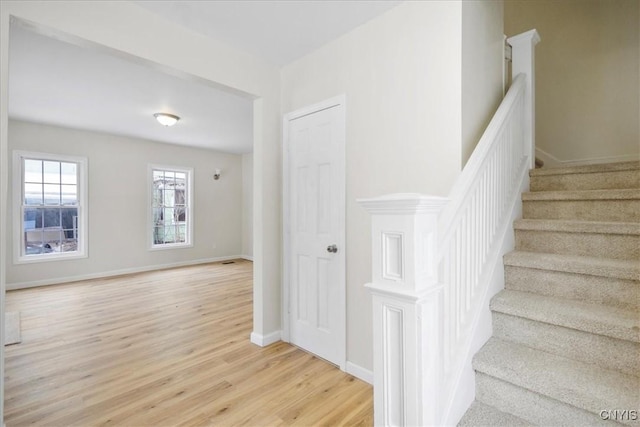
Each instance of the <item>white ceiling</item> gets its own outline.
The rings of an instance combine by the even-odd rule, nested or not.
[[[136,4],[171,21],[212,38],[220,40],[236,48],[260,57],[273,64],[281,66],[289,63],[311,52],[401,3],[403,1],[373,0],[300,0],[273,1],[259,0],[227,1],[223,0],[209,1],[169,1],[139,0]]]
[[[74,45],[35,33],[18,24],[11,26],[9,77],[9,114],[11,118],[205,148],[240,154],[252,151],[252,101],[203,83],[172,76],[150,67],[100,51]],[[401,1],[307,1],[138,1],[134,3],[175,23],[260,57],[273,64],[282,65],[301,57],[396,5]],[[152,118],[155,112],[168,112],[182,117],[176,126],[165,128]]]
[[[252,151],[252,101],[193,81],[172,76],[134,62],[43,36],[14,24],[11,29],[9,76],[9,114],[11,118],[172,143],[212,149],[240,154]],[[162,127],[152,116],[157,112],[166,112],[180,116],[181,120],[173,127]]]

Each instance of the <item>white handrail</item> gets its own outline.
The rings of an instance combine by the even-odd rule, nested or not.
[[[526,76],[521,74],[516,77],[494,115],[464,168],[453,187],[448,197],[452,201],[445,208],[442,213],[439,224],[439,229],[444,231],[441,235],[441,242],[446,241],[450,236],[452,226],[453,227],[454,219],[460,211],[466,200],[465,195],[474,182],[484,164],[489,151],[492,149],[492,144],[503,130],[506,122],[513,113],[515,106],[516,97],[521,103],[522,99]]]
[[[442,210],[438,225],[440,239],[438,243],[438,278],[444,289],[443,318],[443,391],[449,405],[468,354],[474,325],[480,314],[496,264],[501,261],[503,236],[511,224],[512,211],[519,198],[522,183],[529,168],[529,158],[524,131],[526,75],[520,74],[515,79],[507,94],[490,123],[450,195],[451,202]]]

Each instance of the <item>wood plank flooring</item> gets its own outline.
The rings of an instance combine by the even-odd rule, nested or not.
[[[248,342],[252,326],[252,263],[240,260],[232,264],[210,264],[46,287],[7,292],[6,310],[22,312],[22,343],[5,347],[5,422],[8,427],[31,425],[62,426],[233,426],[237,425],[260,426],[298,425],[311,426],[373,425],[372,387],[288,343],[277,343],[263,349]]]

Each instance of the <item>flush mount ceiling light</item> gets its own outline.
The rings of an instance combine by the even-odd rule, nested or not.
[[[155,113],[154,116],[159,123],[165,126],[172,126],[176,124],[180,118],[180,117],[177,116],[172,114],[164,113]]]

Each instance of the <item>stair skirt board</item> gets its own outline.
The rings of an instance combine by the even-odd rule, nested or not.
[[[490,301],[494,334],[473,358],[476,381],[475,401],[459,422],[460,426],[502,425],[637,425],[639,419],[640,359],[640,161],[613,164],[534,169],[530,173],[530,193],[523,193],[523,219],[514,222],[516,250],[504,256],[505,288]]]

